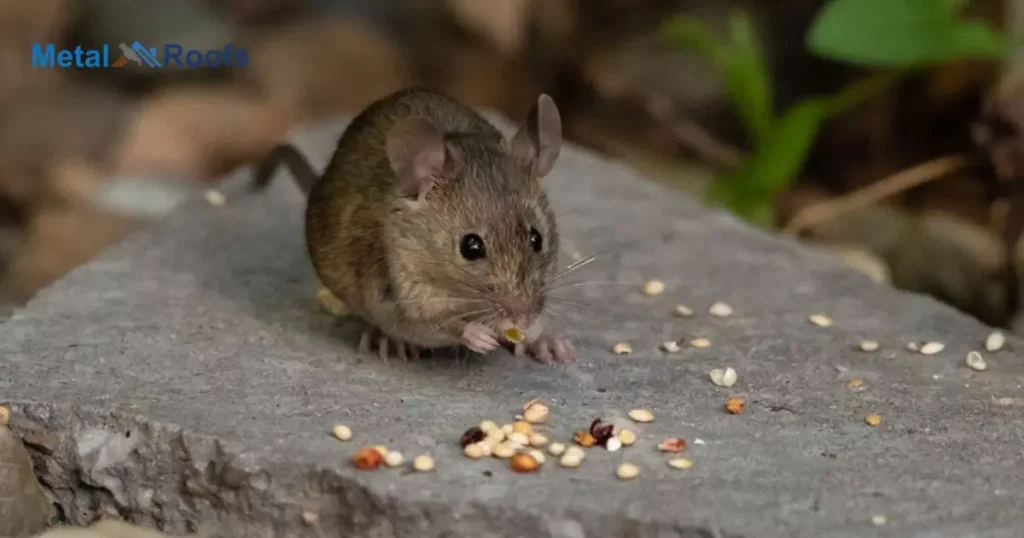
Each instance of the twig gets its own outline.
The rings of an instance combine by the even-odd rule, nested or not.
[[[860,189],[840,197],[806,207],[787,223],[783,230],[783,234],[795,236],[805,229],[816,226],[842,214],[866,207],[885,198],[942,177],[968,166],[970,160],[967,155],[957,154],[931,160],[891,175]]]

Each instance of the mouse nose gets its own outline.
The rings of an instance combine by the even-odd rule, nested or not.
[[[502,302],[502,309],[511,322],[524,329],[531,323],[534,316],[533,309],[528,301],[518,298],[510,298]]]

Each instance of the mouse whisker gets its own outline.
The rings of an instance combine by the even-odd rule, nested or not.
[[[620,250],[620,247],[613,247],[602,251],[593,253],[575,261],[565,268],[551,277],[547,279],[547,282],[552,282],[582,268],[603,257]]]
[[[434,324],[428,329],[431,332],[436,332],[444,328],[445,326],[454,321],[490,313],[493,312],[493,308],[488,308],[484,309],[480,309],[461,313],[445,318]],[[464,320],[468,322],[472,320]]]
[[[559,305],[570,306],[581,310],[594,307],[594,305],[590,303],[575,300],[549,296],[546,301],[551,304],[555,304]]]
[[[582,282],[572,282],[551,287],[545,288],[544,292],[549,292],[566,289],[583,287],[583,286],[612,284],[619,285],[636,285],[636,282],[624,281],[586,281]]]

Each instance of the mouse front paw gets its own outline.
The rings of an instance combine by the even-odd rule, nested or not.
[[[535,360],[544,364],[567,363],[575,360],[575,350],[570,340],[565,336],[558,334],[544,334],[529,342],[515,344],[514,352],[516,356],[521,356],[525,353],[530,355]]]
[[[496,334],[493,329],[484,325],[477,323],[471,323],[466,325],[462,332],[461,337],[462,344],[474,351],[481,354],[485,354],[499,347],[499,342]]]
[[[394,346],[397,357],[407,362],[411,359],[415,359],[420,355],[421,349],[414,345],[397,339],[391,338],[376,329],[364,331],[361,338],[359,348],[361,353],[371,353],[375,348],[379,357],[386,362],[389,358],[390,347]]]

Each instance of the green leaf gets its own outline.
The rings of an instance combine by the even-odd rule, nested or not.
[[[949,50],[947,52],[946,60],[954,60],[964,58],[987,59],[998,59],[1008,52],[1006,42],[988,26],[977,22],[969,21],[961,23],[954,29]]]

